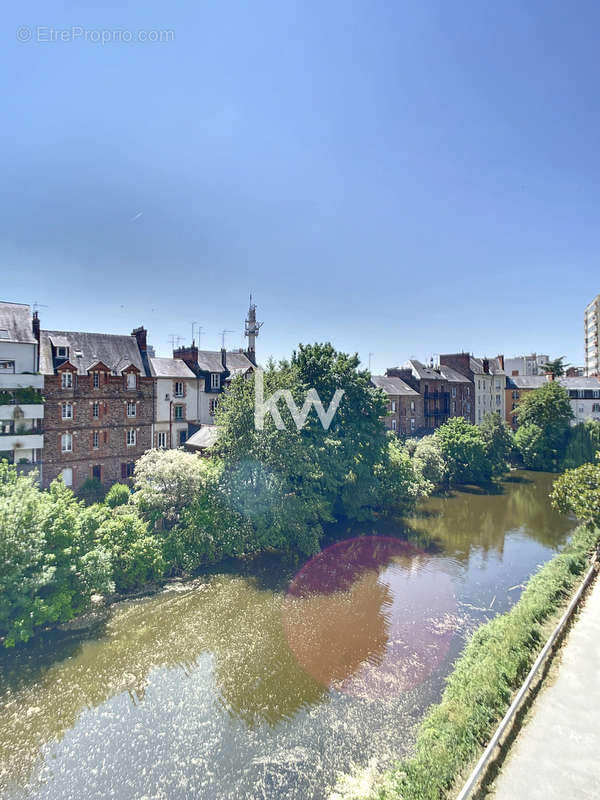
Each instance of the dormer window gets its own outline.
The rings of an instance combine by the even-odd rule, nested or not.
[[[220,374],[218,373],[211,373],[211,389],[219,389],[220,387]]]
[[[135,373],[129,372],[131,373],[127,373],[126,380],[126,386],[128,390],[135,390],[137,385],[137,377]]]
[[[61,346],[57,347],[57,357],[60,358],[68,358],[69,356],[69,348],[65,346]]]
[[[70,372],[63,372],[61,375],[61,387],[64,389],[69,389],[73,387],[73,374]]]

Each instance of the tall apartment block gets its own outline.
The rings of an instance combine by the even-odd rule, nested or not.
[[[584,314],[584,340],[585,356],[584,367],[586,376],[595,376],[600,375],[600,358],[598,328],[598,321],[600,317],[600,295],[597,295],[586,308]]]

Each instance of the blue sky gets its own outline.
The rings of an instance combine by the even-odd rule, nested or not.
[[[599,5],[585,1],[570,7],[561,2],[329,2],[155,2],[25,2],[4,8],[0,57],[2,185],[0,197],[0,250],[3,300],[40,303],[43,327],[124,332],[144,323],[158,352],[167,355],[169,333],[190,339],[192,320],[204,326],[203,347],[217,348],[221,329],[232,329],[227,345],[239,347],[249,291],[253,291],[264,326],[259,339],[259,358],[287,356],[299,341],[330,340],[341,349],[357,352],[379,372],[408,358],[464,349],[487,355],[540,351],[583,362],[582,309],[599,291],[600,200]],[[68,31],[74,26],[89,31],[172,31],[172,42],[142,42],[45,41],[48,27]],[[28,27],[33,40],[17,42],[16,30]]]

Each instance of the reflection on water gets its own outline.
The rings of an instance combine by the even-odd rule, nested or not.
[[[403,526],[378,528],[379,544],[362,539],[335,545],[301,570],[271,556],[208,575],[150,598],[119,604],[96,630],[78,634],[50,633],[16,651],[0,653],[0,795],[12,798],[151,798],[321,798],[350,760],[364,765],[374,754],[385,762],[400,756],[411,744],[414,727],[429,704],[439,698],[445,677],[471,629],[518,600],[521,583],[564,542],[573,524],[548,508],[549,475],[514,474],[498,495],[458,492],[450,497],[428,499]],[[419,538],[435,545],[424,552],[418,545]]]

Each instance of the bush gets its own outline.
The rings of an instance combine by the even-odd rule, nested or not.
[[[78,496],[89,505],[95,503],[100,503],[104,500],[105,494],[105,489],[102,483],[97,478],[87,478],[78,491]]]
[[[123,505],[127,505],[131,496],[131,492],[129,488],[126,484],[116,483],[111,486],[106,495],[105,502],[111,508],[115,508]]]

